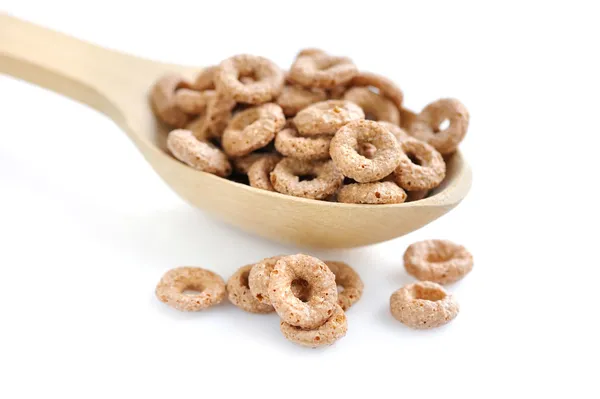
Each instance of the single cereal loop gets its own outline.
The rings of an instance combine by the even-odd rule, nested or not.
[[[407,191],[407,197],[405,202],[411,202],[418,201],[422,199],[426,198],[429,193],[429,190],[419,190],[415,191]]]
[[[286,128],[277,133],[275,140],[275,149],[283,155],[297,159],[310,161],[317,160],[325,160],[329,159],[329,149],[331,140],[331,136],[324,135],[305,137],[299,136],[296,128]]]
[[[469,114],[465,106],[459,100],[448,98],[438,100],[426,106],[417,117],[410,127],[410,131],[411,135],[420,140],[427,142],[443,155],[453,153],[464,138],[468,129],[469,119]],[[440,131],[440,126],[446,119],[450,125],[445,129]]]
[[[189,89],[182,88],[177,90],[175,93],[175,103],[181,110],[189,114],[199,114],[205,112],[205,111],[210,100],[211,100],[216,96],[216,92],[213,90],[198,91]]]
[[[314,329],[305,329],[291,325],[282,320],[280,323],[280,329],[286,339],[294,343],[304,346],[314,348],[331,345],[338,340],[346,335],[348,326],[346,315],[340,306],[336,306],[332,316],[322,325]]]
[[[396,138],[399,142],[413,138],[404,130],[404,129],[397,125],[388,122],[382,121],[379,122],[380,126],[381,125],[391,132]]]
[[[269,297],[274,308],[283,321],[291,325],[307,329],[313,329],[322,325],[332,316],[337,304],[338,295],[334,275],[324,263],[318,259],[307,255],[300,254],[282,257],[278,260],[270,275],[269,290]],[[297,279],[302,279],[308,282],[310,289],[310,295],[307,301],[303,302],[293,294],[291,287],[292,282]]]
[[[283,87],[281,94],[277,98],[276,103],[281,106],[283,111],[286,116],[295,116],[300,111],[310,105],[322,101],[327,100],[327,93],[321,89],[315,89],[305,88],[294,85],[287,85]]]
[[[406,190],[429,190],[436,187],[441,183],[445,176],[446,170],[446,165],[440,153],[427,143],[415,139],[411,139],[400,142],[402,153],[400,158],[400,162],[394,173],[394,179],[397,184]]]
[[[222,278],[213,272],[208,270],[196,267],[178,267],[165,273],[158,284],[155,293],[159,300],[176,309],[182,311],[197,311],[202,310],[219,303],[225,298],[226,294],[225,284]],[[199,292],[199,294],[189,294],[183,293],[187,290],[194,290]]]
[[[386,181],[384,182],[360,183],[345,185],[338,191],[337,197],[338,202],[345,203],[368,204],[395,204],[405,202],[407,196],[406,192],[395,183]]]
[[[420,280],[426,280],[435,282],[439,284],[449,284],[457,281],[461,279],[473,269],[473,258],[471,254],[464,246],[456,244],[447,240],[426,240],[411,244],[404,253],[404,264],[407,272]]]
[[[243,174],[247,174],[250,168],[256,161],[265,157],[274,158],[280,160],[281,156],[274,152],[254,152],[249,154],[242,157],[236,158],[232,160],[235,170],[239,173]]]
[[[335,193],[343,183],[343,176],[332,161],[303,161],[291,158],[286,158],[277,164],[270,176],[271,182],[276,191],[281,193],[299,197],[315,199],[323,199]],[[301,176],[315,176],[312,180],[299,181]]]
[[[342,100],[328,100],[313,104],[299,112],[293,120],[294,124],[301,135],[307,135],[335,134],[338,129],[352,121],[363,119],[365,115],[362,109],[357,105],[351,102]]]
[[[191,131],[196,138],[201,141],[210,141],[211,137],[206,137],[206,130],[204,129],[206,121],[206,115],[204,114],[197,117],[186,124],[184,129]]]
[[[387,176],[395,170],[399,163],[402,152],[399,144],[394,135],[377,122],[364,120],[351,122],[339,129],[331,141],[330,154],[334,162],[344,175],[353,179],[360,183],[374,182]],[[376,147],[376,151],[371,159],[366,158],[358,153],[359,145],[366,142],[372,144]]]
[[[222,62],[219,67],[214,76],[215,84],[218,91],[225,92],[229,94],[235,101],[251,104],[261,104],[270,101],[278,96],[282,89],[284,82],[284,74],[282,70],[271,61],[265,58],[257,56],[242,54],[230,58]],[[240,78],[250,76],[254,78],[254,82],[241,83]]]
[[[378,89],[380,94],[390,99],[395,104],[398,109],[402,109],[403,97],[403,93],[397,85],[389,79],[380,75],[368,72],[361,72],[352,79],[351,86],[370,86]]]
[[[214,77],[215,73],[219,66],[211,66],[203,69],[198,74],[193,84],[193,89],[198,91],[211,90],[215,90]]]
[[[231,172],[231,166],[225,154],[210,143],[198,140],[190,130],[181,129],[177,129],[170,132],[167,138],[167,147],[174,157],[195,169],[224,177],[228,176]]]
[[[348,82],[357,75],[358,71],[352,60],[346,57],[338,57],[329,55],[320,50],[312,49],[300,51],[297,57],[289,72],[289,79],[294,82],[306,87],[323,88],[333,88],[344,84]]]
[[[153,86],[150,93],[150,100],[153,111],[160,120],[170,125],[180,128],[185,126],[189,119],[188,115],[178,107],[175,98],[175,94],[178,89],[191,87],[181,76],[173,74],[162,76]]]
[[[459,306],[452,296],[447,293],[442,286],[436,283],[427,281],[423,281],[408,285],[398,290],[391,295],[390,300],[390,309],[393,316],[398,320],[409,327],[416,329],[427,329],[441,326],[449,322],[455,318],[459,311]]]
[[[248,281],[250,271],[254,265],[250,264],[242,267],[235,272],[229,279],[226,286],[229,300],[232,303],[236,306],[248,312],[255,313],[269,313],[275,311],[272,306],[258,302],[251,293],[249,288]]]
[[[362,108],[365,114],[367,119],[378,121],[386,121],[398,125],[400,121],[400,117],[398,108],[392,101],[381,95],[376,93],[365,87],[354,87],[345,92],[343,99],[349,101],[353,102]]]
[[[275,257],[266,258],[255,264],[252,268],[248,277],[248,281],[251,293],[258,302],[270,306],[271,302],[269,298],[269,289],[270,275],[277,261],[283,257],[281,256],[273,256]],[[303,301],[308,299],[310,292],[308,285],[305,281],[297,280],[292,282],[292,293],[298,298]]]
[[[345,311],[346,311],[361,298],[364,289],[364,285],[358,274],[354,269],[344,262],[336,261],[323,261],[335,275],[336,285],[343,287],[343,291],[338,293],[338,305]]]
[[[254,162],[248,170],[248,177],[250,186],[261,189],[271,191],[275,191],[270,180],[270,174],[277,164],[282,158],[278,156],[273,156],[269,157],[263,157]]]

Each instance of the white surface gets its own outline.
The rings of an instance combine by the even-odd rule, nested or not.
[[[503,2],[492,8],[487,4],[388,4],[372,1],[342,7],[323,2],[266,3],[210,2],[159,2],[134,5],[121,1],[88,2],[3,0],[3,10],[99,44],[152,58],[206,66],[237,52],[258,53],[288,66],[299,47],[316,46],[353,57],[360,67],[389,75],[403,87],[409,108],[418,109],[441,96],[457,96],[472,113],[470,131],[462,147],[475,172],[472,192],[456,210],[416,233],[381,245],[344,251],[307,251],[319,257],[349,261],[363,276],[366,288],[363,299],[348,312],[349,333],[333,347],[311,351],[288,343],[279,332],[277,315],[249,315],[227,303],[199,314],[181,314],[155,299],[153,289],[165,270],[178,265],[200,265],[228,277],[237,267],[271,255],[301,251],[243,234],[189,207],[164,185],[120,130],[105,117],[77,103],[8,77],[0,76],[0,336],[0,397],[156,397],[237,395],[289,397],[332,397],[352,393],[404,397],[525,397],[551,393],[564,397],[597,397],[598,311],[598,153],[598,25],[592,9],[569,1],[568,9]],[[476,262],[473,273],[449,289],[461,303],[461,314],[449,326],[431,331],[410,331],[392,318],[388,310],[389,294],[412,279],[403,271],[401,256],[406,246],[417,239],[449,237],[473,250]]]

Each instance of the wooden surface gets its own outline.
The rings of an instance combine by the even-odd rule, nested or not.
[[[353,205],[303,199],[256,189],[192,169],[174,159],[163,150],[167,131],[156,123],[147,101],[147,92],[156,78],[167,71],[179,71],[187,75],[199,69],[150,61],[108,50],[0,13],[0,72],[40,85],[89,105],[111,118],[125,131],[157,173],[187,202],[247,231],[278,241],[289,242],[304,246],[327,247],[354,247],[388,240],[413,231],[438,218],[456,206],[468,192],[471,184],[471,171],[460,153],[454,154],[448,161],[447,177],[432,197],[413,203],[386,205]]]

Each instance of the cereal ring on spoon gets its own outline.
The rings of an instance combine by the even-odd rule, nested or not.
[[[215,90],[215,86],[214,81],[215,72],[218,70],[218,66],[214,65],[215,66],[210,66],[202,69],[198,74],[192,86],[194,90],[202,91],[207,90]]]
[[[294,124],[300,134],[306,136],[311,135],[334,134],[340,128],[351,121],[363,119],[365,115],[362,109],[357,105],[351,102],[342,100],[328,100],[313,104],[304,109],[297,114],[293,120]]]
[[[277,98],[276,103],[281,106],[283,111],[286,116],[295,116],[300,111],[310,105],[322,101],[327,100],[327,95],[325,91],[320,89],[315,89],[305,88],[294,85],[285,85],[281,93]]]
[[[248,283],[250,271],[254,265],[250,264],[242,267],[235,272],[229,279],[226,286],[229,300],[236,306],[248,312],[255,313],[269,313],[275,311],[272,306],[258,302],[251,293]]]
[[[402,108],[403,98],[403,93],[397,85],[388,78],[369,72],[361,72],[351,80],[351,86],[368,86],[376,88],[379,92],[379,94],[388,98],[394,103],[399,110]]]
[[[397,125],[400,121],[399,111],[396,105],[390,100],[381,95],[376,93],[365,87],[354,87],[346,91],[342,99],[353,102],[362,108],[365,114],[366,119],[378,121],[385,121]]]
[[[176,309],[182,311],[197,311],[202,310],[219,303],[223,300],[226,294],[225,283],[221,277],[211,271],[196,267],[178,267],[165,273],[158,284],[155,293],[159,300]],[[191,290],[198,291],[198,294],[186,294],[185,290]]]
[[[300,197],[315,199],[324,199],[336,192],[343,182],[343,176],[332,161],[303,161],[291,158],[286,158],[277,164],[270,176],[271,182],[276,191],[285,194]],[[299,180],[305,176],[312,178],[309,180]]]
[[[290,69],[289,74],[289,79],[294,82],[306,87],[323,88],[333,88],[344,84],[348,82],[357,75],[358,71],[352,60],[346,57],[338,57],[329,55],[322,51],[317,49],[311,49],[308,51],[304,50],[300,52]]]
[[[436,187],[441,183],[445,176],[446,170],[446,165],[440,153],[427,143],[415,139],[411,139],[400,142],[402,153],[400,158],[400,162],[394,173],[394,180],[398,185],[406,190],[429,190]]]
[[[299,136],[297,130],[292,127],[284,129],[277,133],[275,140],[275,149],[283,155],[297,159],[310,161],[317,160],[324,160],[329,159],[329,148],[331,140],[331,136],[324,135],[305,137]]]
[[[442,286],[436,283],[427,281],[421,281],[406,286],[393,293],[390,298],[390,309],[392,314],[396,319],[409,327],[416,329],[427,329],[441,326],[449,322],[455,318],[459,311],[459,306],[452,296],[447,293]]]
[[[401,203],[405,201],[407,196],[406,192],[395,183],[382,181],[384,182],[360,183],[345,185],[338,191],[337,196],[338,202],[345,203],[370,204],[390,204]]]
[[[457,281],[461,279],[473,269],[473,258],[471,254],[464,246],[456,244],[447,240],[425,240],[411,244],[404,253],[404,264],[407,272],[420,280],[426,280],[441,284],[449,284]]]
[[[213,90],[200,91],[182,88],[177,90],[175,93],[175,103],[180,109],[189,114],[199,114],[205,111],[209,102],[216,96],[216,92]]]
[[[181,129],[177,129],[170,132],[167,138],[167,147],[172,154],[179,160],[185,163],[195,169],[224,177],[228,176],[231,172],[231,166],[227,158],[223,152],[210,143],[198,140],[190,130]]]
[[[175,74],[169,74],[159,78],[153,86],[150,93],[150,100],[152,108],[156,116],[163,122],[176,127],[181,128],[187,124],[189,117],[185,112],[178,107],[175,98],[175,94],[178,89],[186,88],[190,88],[190,84],[180,76]]]
[[[364,285],[358,274],[354,269],[344,262],[338,261],[323,261],[335,275],[335,280],[337,285],[342,287],[343,291],[338,293],[338,303],[344,311],[346,311],[361,298],[364,287]]]
[[[275,191],[270,180],[270,174],[277,164],[281,161],[281,156],[275,155],[277,156],[263,157],[254,162],[250,167],[247,174],[248,176],[250,186],[270,191]]]

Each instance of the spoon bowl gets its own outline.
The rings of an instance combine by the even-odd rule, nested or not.
[[[0,71],[47,88],[87,104],[105,114],[126,132],[148,162],[167,184],[187,202],[239,228],[277,241],[315,247],[354,247],[385,241],[411,232],[429,223],[454,208],[469,191],[471,183],[471,171],[461,154],[457,152],[447,159],[447,174],[445,180],[428,198],[410,203],[382,205],[345,204],[299,198],[257,189],[190,168],[173,158],[166,150],[166,135],[168,128],[157,122],[148,103],[148,91],[158,77],[168,72],[179,72],[190,77],[201,69],[146,60],[99,47],[74,38],[0,13]]]

